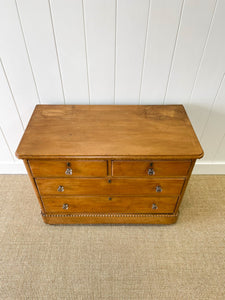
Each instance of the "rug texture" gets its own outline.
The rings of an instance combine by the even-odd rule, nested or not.
[[[176,224],[167,226],[147,225],[77,225],[57,226],[44,224],[40,215],[40,208],[27,175],[0,175],[0,184],[0,299],[72,299],[97,300],[101,299],[120,300],[193,299],[225,299],[225,180],[225,176],[192,175],[180,208],[180,215]]]

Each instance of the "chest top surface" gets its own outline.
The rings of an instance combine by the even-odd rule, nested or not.
[[[16,152],[17,158],[40,158],[75,157],[85,156],[96,157],[100,156],[111,157],[117,156],[124,157],[128,157],[137,156],[155,158],[201,158],[203,155],[203,151],[193,129],[183,106],[181,105],[37,105],[27,127]]]

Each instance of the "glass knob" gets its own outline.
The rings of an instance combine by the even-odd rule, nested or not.
[[[155,172],[153,168],[149,168],[148,171],[148,175],[155,175]]]
[[[57,190],[59,192],[64,192],[64,187],[63,186],[59,186]]]
[[[160,186],[156,186],[156,192],[162,192],[162,187]]]
[[[158,210],[158,207],[154,202],[152,205],[152,209],[156,210],[157,208]]]
[[[64,209],[68,209],[69,205],[65,203],[65,205],[64,203],[62,208]]]

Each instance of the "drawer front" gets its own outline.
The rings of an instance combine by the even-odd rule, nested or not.
[[[47,196],[42,198],[43,202],[47,213],[173,213],[177,201],[177,197],[148,197],[144,196],[140,197],[136,196],[66,196],[62,197],[58,196]]]
[[[147,195],[154,194],[158,196],[161,195],[176,195],[180,194],[184,181],[185,180],[179,179],[151,179],[153,180],[145,179],[116,179],[118,178],[111,179],[89,178],[91,179],[81,178],[58,178],[56,179],[36,179],[39,191],[42,196],[45,195]]]
[[[29,162],[33,177],[90,177],[103,177],[107,176],[107,161],[101,160],[70,160],[66,161],[66,160],[62,161],[58,160],[30,160]]]
[[[190,167],[191,161],[112,161],[112,175],[116,177],[116,176],[125,177],[147,177],[166,176],[164,177],[173,176],[186,176]]]

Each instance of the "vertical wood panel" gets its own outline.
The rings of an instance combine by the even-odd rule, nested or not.
[[[1,58],[4,63],[4,67],[6,70],[9,81],[14,94],[24,127],[26,126],[34,107],[39,101],[38,96],[33,78],[32,71],[29,62],[29,58],[27,54],[19,21],[15,4],[14,0],[3,1],[5,0],[0,0],[0,54]],[[4,100],[4,94],[3,97]]]
[[[167,81],[169,74],[172,56],[174,48],[181,12],[183,0],[173,0],[169,1],[159,0],[151,0],[151,5],[147,39],[142,84],[140,96],[140,100],[141,104],[162,104],[166,89]]]
[[[139,104],[139,99],[143,61],[146,37],[146,33],[148,20],[149,6],[149,0],[119,0],[117,8],[117,26],[116,49],[116,64],[115,99],[117,104]]]
[[[208,120],[204,129],[203,135],[201,139],[201,142],[205,152],[205,156],[204,159],[207,160],[212,161],[215,156],[216,156],[216,152],[219,148],[222,140],[225,134],[225,77],[223,77],[223,80],[214,103],[210,114]]]
[[[5,138],[3,134],[1,127],[0,130],[0,160],[1,162],[8,161],[13,161],[13,156],[12,156],[5,140]]]
[[[60,71],[57,58],[57,52],[55,46],[53,30],[51,20],[51,16],[49,8],[49,4],[47,0],[17,0],[18,7],[25,38],[28,50],[31,60],[40,97],[41,103],[54,104],[62,104],[64,101],[62,86],[60,75]]]
[[[88,104],[89,100],[86,55],[83,19],[82,0],[70,0],[66,1],[60,0],[51,0],[50,2],[52,10],[53,21],[59,57],[59,60],[61,68],[66,104]]]
[[[224,72],[225,66],[225,17],[225,1],[218,1],[217,7],[215,11],[215,14],[207,43],[202,59],[191,98],[190,101],[190,105],[188,108],[189,114],[194,127],[199,137],[200,137],[202,133],[209,114],[211,105],[215,97],[221,81]]]
[[[165,102],[166,104],[187,103],[189,99],[203,51],[206,41],[216,2],[216,0],[190,0],[185,2],[183,15],[182,17],[174,58],[172,65]]]
[[[222,139],[218,149],[215,156],[214,157],[214,161],[223,162],[224,164],[225,158],[225,134],[223,138],[224,139]]]
[[[0,126],[5,135],[7,139],[8,144],[12,153],[14,154],[15,152],[21,137],[22,137],[23,131],[22,123],[20,118],[19,117],[17,109],[14,102],[8,82],[3,68],[1,62],[0,65]]]
[[[90,104],[112,104],[114,101],[114,61],[115,51],[114,53],[115,45],[115,0],[107,0],[109,1],[101,0],[84,0],[84,15],[86,34],[88,65],[89,82],[90,92]]]

